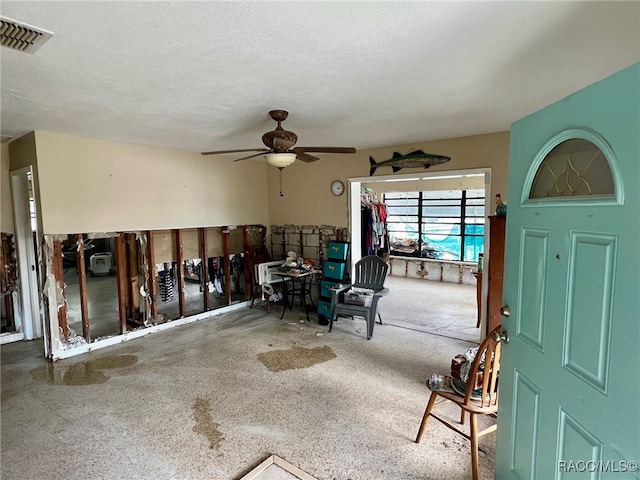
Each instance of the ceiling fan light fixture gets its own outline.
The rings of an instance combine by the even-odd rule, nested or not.
[[[294,163],[296,159],[297,154],[295,153],[281,152],[283,153],[269,153],[265,154],[266,161],[270,165],[279,168],[284,168]]]

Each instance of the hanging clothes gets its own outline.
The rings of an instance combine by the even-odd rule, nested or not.
[[[244,253],[239,253],[229,255],[230,264],[231,291],[234,293],[244,293]]]
[[[388,234],[386,221],[387,217],[387,205],[372,198],[368,193],[361,193],[361,207],[362,255],[375,255],[385,259],[388,254]]]
[[[209,280],[214,287],[216,295],[220,296],[224,294],[223,284],[224,272],[224,257],[209,257],[208,262]]]

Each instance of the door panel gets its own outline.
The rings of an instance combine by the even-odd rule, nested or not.
[[[560,458],[573,459],[585,459],[586,462],[597,462],[602,460],[603,443],[588,431],[589,430],[578,421],[561,409],[560,412],[559,433],[558,437]],[[560,479],[576,478],[590,478],[594,479],[599,478],[598,472],[589,472],[574,472],[568,469],[560,469],[559,476]]]
[[[609,364],[610,335],[612,319],[611,302],[615,274],[617,236],[571,232],[571,253],[568,278],[567,303],[568,308],[563,349],[563,367],[602,392],[606,394],[606,380]]]
[[[522,234],[522,249],[521,258],[523,262],[522,269],[522,276],[519,280],[520,288],[518,295],[518,311],[528,311],[528,322],[517,321],[516,334],[542,352],[544,348],[544,320],[546,300],[546,291],[548,280],[548,261],[541,261],[548,258],[549,231],[524,228]],[[526,284],[530,288],[523,289]]]
[[[514,385],[514,410],[512,430],[511,435],[514,440],[514,444],[511,453],[510,470],[522,478],[536,478],[535,471],[535,460],[537,456],[538,434],[540,419],[540,390],[529,380],[516,369]]]
[[[512,339],[503,348],[495,478],[609,478],[615,471],[615,478],[639,478],[635,463],[640,457],[640,416],[638,406],[640,395],[640,331],[637,313],[640,309],[640,213],[640,136],[640,95],[640,64],[636,64],[512,125],[509,173],[509,192],[514,201],[509,202],[505,264],[504,303],[510,306],[510,316],[503,318],[503,327]],[[542,198],[530,198],[531,185],[544,156],[559,142],[573,136],[591,141],[603,151],[611,171],[615,192],[606,195]],[[582,172],[568,161],[573,176]]]

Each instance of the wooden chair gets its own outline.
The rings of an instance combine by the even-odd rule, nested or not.
[[[478,439],[484,435],[496,431],[497,425],[495,424],[482,431],[478,432],[477,415],[496,415],[498,407],[498,380],[501,348],[500,327],[496,327],[483,341],[469,371],[469,380],[463,395],[442,391],[433,390],[427,405],[415,442],[419,443],[423,434],[430,416],[471,441],[472,472],[473,480],[478,480]],[[453,402],[462,409],[460,423],[464,424],[465,411],[469,413],[470,423],[470,435],[433,413],[433,408],[448,402]],[[474,390],[475,385],[472,379],[476,379],[478,372],[482,372],[482,387]],[[440,396],[442,400],[436,403],[436,399]]]
[[[378,302],[381,297],[389,293],[389,289],[384,287],[385,282],[389,266],[384,260],[377,256],[370,255],[362,258],[356,263],[355,268],[354,282],[351,284],[343,285],[338,288],[332,289],[331,307],[329,332],[331,332],[333,327],[333,323],[337,315],[354,316],[361,316],[365,318],[367,323],[367,339],[372,338],[375,322],[376,315],[380,318],[380,322],[382,325],[382,320],[378,310]],[[363,306],[344,303],[344,294],[352,287],[370,289],[375,292],[372,299],[370,306]]]

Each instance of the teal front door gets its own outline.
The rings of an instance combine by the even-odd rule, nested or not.
[[[509,173],[509,192],[503,302],[503,336],[511,341],[503,344],[497,438],[496,479],[638,478],[637,463],[640,459],[640,66],[636,64],[517,122],[512,125]]]

